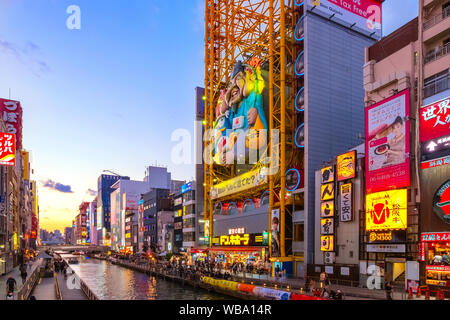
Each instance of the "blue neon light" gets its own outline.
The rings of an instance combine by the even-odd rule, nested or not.
[[[254,203],[252,199],[248,199],[244,201],[244,208],[246,204],[246,203],[250,202],[252,206],[252,210],[255,211],[255,208]]]
[[[297,105],[297,100],[299,99],[297,99],[300,93],[301,94],[303,91],[304,93],[304,87],[302,87],[297,94],[295,101],[295,107],[297,111],[302,112],[305,110],[304,103],[302,109],[299,109]]]
[[[236,203],[235,202],[231,202],[230,205],[234,205],[235,209],[235,216],[237,216],[237,212],[238,212]],[[229,211],[229,208],[228,209]]]
[[[297,190],[298,186],[299,187],[301,180],[301,176],[299,170],[294,168],[292,168],[286,172],[286,176],[287,176],[289,172],[293,171],[297,172],[299,178],[296,186],[294,187],[296,188],[290,189],[286,188],[286,190],[289,192],[293,192],[291,191]]]
[[[299,41],[303,41],[304,40],[304,36],[300,37],[302,38],[297,38],[296,33],[297,35],[297,29],[304,18],[304,14],[299,20],[295,28],[294,35],[295,40],[301,42]]]
[[[302,145],[304,146],[300,146],[297,142],[297,136],[299,132],[300,129],[304,127],[304,124],[303,124],[299,126],[296,131],[295,136],[295,142],[296,146],[300,148],[304,148],[306,146]]]
[[[304,72],[300,73],[302,74],[297,73],[296,67],[297,65],[297,63],[300,57],[302,57],[304,53],[304,51],[302,51],[299,55],[296,60],[295,67],[294,66],[295,74],[298,76],[303,76],[304,74]]]
[[[294,1],[295,5],[300,7],[301,6],[304,4],[304,1],[303,1],[299,3],[296,2],[298,1]]]

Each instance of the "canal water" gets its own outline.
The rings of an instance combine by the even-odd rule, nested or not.
[[[201,289],[195,289],[187,285],[183,286],[175,282],[165,280],[151,276],[112,264],[106,261],[81,256],[76,258],[81,262],[78,264],[71,264],[69,265],[75,272],[101,300],[226,300],[231,298],[214,293],[211,293]],[[65,259],[75,257],[69,254],[60,254]]]

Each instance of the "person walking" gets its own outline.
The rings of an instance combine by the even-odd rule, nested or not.
[[[27,277],[27,275],[26,268],[24,267],[21,272],[22,284],[23,285],[25,284]]]
[[[17,284],[16,280],[14,278],[10,277],[6,280],[6,294],[7,300],[12,300],[7,297],[12,294],[13,295],[15,288]]]
[[[388,281],[385,286],[386,294],[386,300],[393,300],[392,294],[393,292],[393,286],[391,282],[389,281]]]

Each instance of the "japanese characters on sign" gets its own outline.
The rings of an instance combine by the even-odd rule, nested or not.
[[[0,99],[0,113],[3,120],[6,124],[7,128],[7,133],[16,134],[16,150],[22,150],[22,108],[20,102],[11,100],[4,99]]]
[[[212,244],[215,246],[262,246],[268,244],[264,240],[264,234],[228,234],[230,235],[225,235],[214,237],[212,240]]]
[[[450,135],[450,97],[445,99],[421,108],[420,113],[420,141],[421,143],[429,141],[446,135]]]
[[[323,167],[321,171],[320,201],[321,199],[320,207],[320,211],[321,221],[320,225],[321,229],[321,251],[326,252],[334,252],[335,230],[334,220],[335,214],[335,185],[334,166]]]
[[[321,251],[324,252],[334,252],[334,235],[324,235],[326,236],[321,236]]]
[[[263,185],[268,182],[268,178],[266,172],[267,168],[263,167],[260,169],[248,172],[242,175],[237,177],[213,186],[211,189],[211,198],[215,200],[216,199],[229,195],[237,193]]]
[[[406,188],[401,190],[395,190],[376,193],[367,195],[366,198],[366,231],[393,230],[403,230],[407,228],[407,192]]]
[[[406,241],[406,230],[398,230],[392,231],[372,231],[368,233],[368,238],[370,243],[405,243]]]
[[[438,167],[450,164],[450,156],[439,159],[431,160],[423,162],[422,161],[421,168],[422,170],[426,169]]]
[[[352,197],[352,183],[347,183],[349,184],[345,184],[341,185],[340,204],[340,221],[343,222],[351,222],[353,219]]]
[[[410,99],[410,90],[408,89],[396,95],[372,106],[366,109],[366,192],[370,193],[407,187],[410,185],[410,123],[409,119]]]
[[[330,235],[334,234],[334,219],[332,218],[328,218],[324,219],[321,219],[321,234],[324,235]]]
[[[356,174],[356,151],[352,151],[347,153],[346,153],[337,157],[337,179],[338,181],[342,181],[355,178]]]
[[[16,149],[15,134],[5,133],[0,133],[0,165],[9,166],[15,166],[16,153]]]
[[[450,241],[450,232],[442,232],[440,233],[423,233],[421,237],[422,242],[439,242]]]

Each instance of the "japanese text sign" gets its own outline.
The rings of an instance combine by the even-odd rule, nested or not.
[[[340,221],[343,222],[349,222],[353,220],[352,205],[352,185],[350,182],[349,184],[345,184],[341,185],[340,202],[341,206],[340,207]]]
[[[356,174],[356,151],[352,151],[344,154],[337,157],[337,173],[338,181],[342,181],[355,178]]]
[[[15,158],[16,160],[15,151],[16,151],[15,146],[16,145],[15,138],[15,134],[5,133],[0,133],[0,165],[11,166],[15,166]]]
[[[445,99],[421,108],[420,113],[420,141],[421,143],[441,137],[446,135],[450,135],[450,97]]]
[[[366,231],[389,230],[403,230],[407,228],[407,189],[395,190],[376,193],[367,195],[366,198]]]
[[[22,108],[20,102],[11,100],[4,99],[0,99],[0,114],[7,127],[7,132],[11,133],[16,135],[16,150],[22,150]]]

